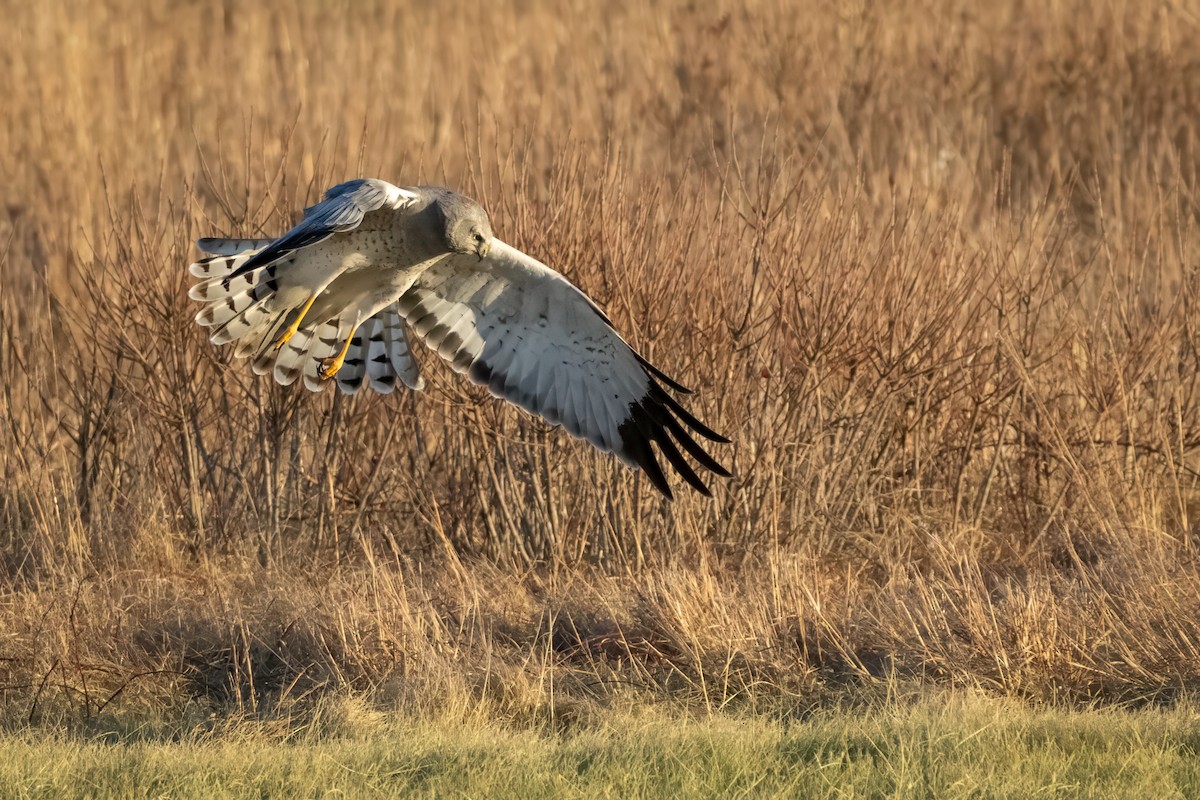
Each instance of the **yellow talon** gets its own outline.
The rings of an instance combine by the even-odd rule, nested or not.
[[[300,310],[296,318],[283,332],[274,344],[274,349],[278,350],[292,338],[297,333],[303,322],[305,316],[317,298],[317,294],[315,292],[307,301]]]
[[[343,366],[348,351],[356,331],[356,327],[346,338],[343,346],[340,352],[335,356],[322,359],[320,363],[320,367],[318,374],[322,381],[326,381],[332,379]]]

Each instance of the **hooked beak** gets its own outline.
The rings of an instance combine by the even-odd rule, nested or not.
[[[479,260],[483,260],[489,253],[491,246],[491,240],[489,239],[479,244],[477,248],[477,253]]]

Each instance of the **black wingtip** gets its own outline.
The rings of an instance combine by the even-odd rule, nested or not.
[[[658,443],[660,451],[664,454],[668,461],[680,476],[695,490],[706,497],[712,497],[711,490],[700,478],[684,458],[672,440],[665,434],[661,428],[656,428],[655,433],[655,439]]]
[[[646,431],[641,423],[641,416],[632,410],[640,408],[636,405],[631,407],[630,417],[618,427],[618,433],[621,438],[624,451],[639,467],[658,491],[669,500],[673,500],[673,494],[660,465],[655,458]]]
[[[631,408],[631,418],[647,440],[652,440],[658,443],[659,449],[673,468],[686,482],[703,495],[711,497],[711,492],[683,457],[662,426],[655,421],[649,411],[643,405],[636,405]]]
[[[685,387],[664,373],[658,368],[642,356],[635,351],[634,356],[645,369],[672,389],[685,395],[692,394],[692,390]]]
[[[651,409],[657,412],[655,418],[684,448],[694,459],[708,470],[721,477],[732,477],[732,474],[701,447],[672,415],[664,407],[651,405]]]
[[[681,418],[702,433],[710,431],[672,401],[661,388],[652,382],[650,391],[638,402],[630,404],[628,417],[618,427],[621,444],[619,452],[627,459],[642,469],[656,489],[669,499],[673,496],[666,480],[664,472],[655,455],[655,445],[672,470],[696,491],[707,497],[712,497],[712,492],[685,457],[679,446],[700,465],[719,477],[730,478],[733,474],[702,448],[680,422]],[[729,441],[724,438],[713,434],[714,440]]]
[[[683,406],[660,387],[652,383],[648,397],[652,400],[660,403],[681,419],[690,428],[711,441],[724,444],[730,443],[729,439],[717,433],[688,412]]]

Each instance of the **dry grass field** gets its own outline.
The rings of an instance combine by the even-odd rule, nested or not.
[[[1189,2],[967,0],[497,3],[96,1],[5,4],[0,53],[0,721],[9,729],[216,731],[231,720],[305,726],[331,696],[352,696],[366,708],[568,729],[655,700],[688,714],[724,711],[800,717],[828,703],[873,702],[900,687],[955,687],[1066,707],[1177,702],[1200,683],[1200,8]],[[358,175],[453,185],[483,201],[499,236],[557,268],[592,295],[645,354],[696,392],[690,407],[734,442],[716,453],[736,473],[708,499],[686,492],[668,504],[637,474],[465,383],[421,351],[426,392],[346,398],[275,386],[206,341],[185,294],[197,236],[278,234],[327,186]]]

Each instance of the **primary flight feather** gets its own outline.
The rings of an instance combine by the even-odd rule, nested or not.
[[[717,442],[728,442],[685,410],[663,387],[688,392],[631,349],[594,302],[559,273],[494,237],[486,212],[472,199],[441,187],[397,187],[377,179],[360,179],[334,186],[293,229],[276,239],[201,239],[197,246],[209,256],[190,265],[190,273],[200,279],[188,295],[206,304],[196,317],[215,344],[233,343],[236,356],[250,358],[254,370],[286,385],[301,379],[309,390],[320,391],[331,382],[350,395],[365,385],[386,394],[399,382],[418,390],[424,387],[402,322],[450,365],[473,382],[645,472],[655,487],[669,498],[673,495],[651,444],[690,485],[707,496],[709,490],[679,448],[707,470],[725,477],[730,473],[702,448],[693,434]]]

